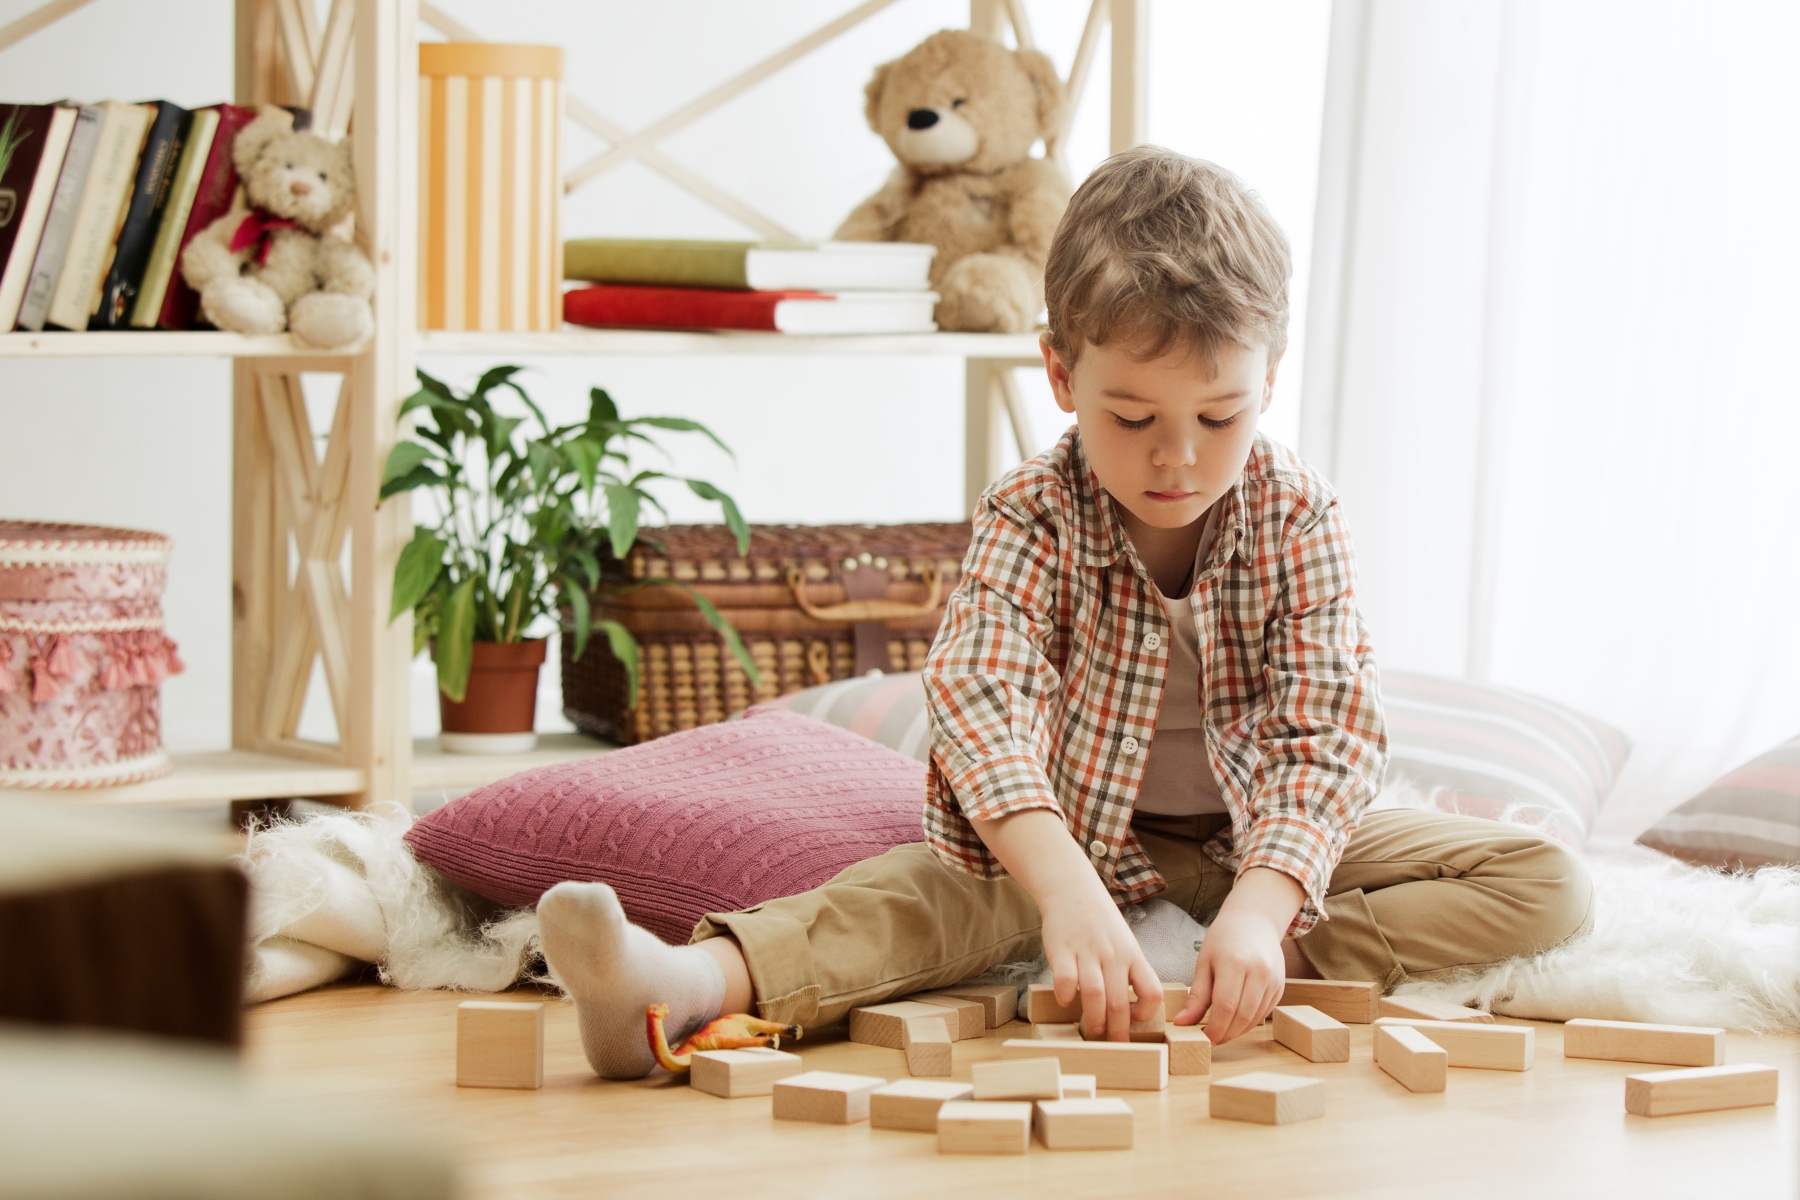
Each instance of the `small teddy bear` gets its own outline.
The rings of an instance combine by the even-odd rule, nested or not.
[[[1043,275],[1049,244],[1070,196],[1067,180],[1052,162],[1028,156],[1034,142],[1054,132],[1063,89],[1051,60],[1036,50],[1010,50],[990,39],[965,30],[945,30],[933,35],[898,60],[879,66],[866,88],[866,118],[901,163],[884,187],[857,207],[835,234],[838,240],[924,242],[937,247],[930,278],[940,297],[935,316],[940,329],[1015,333],[1033,328],[1043,305]]]
[[[251,210],[236,209],[215,221],[193,239],[182,255],[183,276],[199,295],[203,316],[219,329],[262,335],[288,329],[299,344],[325,350],[358,343],[372,332],[373,268],[364,253],[349,240],[329,232],[354,210],[355,190],[349,142],[335,144],[313,134],[293,130],[283,112],[259,116],[237,133],[230,152]]]

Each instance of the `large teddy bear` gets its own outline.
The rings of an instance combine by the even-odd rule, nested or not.
[[[1043,304],[1043,273],[1049,244],[1069,198],[1068,182],[1051,162],[1028,155],[1034,142],[1053,133],[1063,90],[1051,60],[1035,50],[1013,51],[988,38],[967,31],[949,30],[934,34],[899,60],[879,66],[866,88],[866,115],[870,125],[887,143],[901,164],[885,186],[853,211],[834,236],[841,240],[924,242],[938,247],[930,278],[941,299],[935,314],[940,329],[1015,333],[1033,328]]]
[[[202,315],[219,329],[263,335],[289,329],[298,343],[325,350],[361,342],[372,330],[373,269],[365,254],[350,241],[332,232],[355,208],[355,188],[349,142],[335,144],[313,134],[293,130],[284,112],[260,116],[237,133],[230,152],[251,211],[233,210],[199,233],[182,254],[183,276],[200,297]]]

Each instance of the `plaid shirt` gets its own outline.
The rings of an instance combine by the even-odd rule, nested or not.
[[[932,745],[924,826],[930,848],[952,867],[988,879],[1006,874],[969,823],[1035,808],[1058,811],[1121,905],[1157,895],[1165,885],[1129,825],[1160,706],[1170,638],[1164,607],[1071,429],[1054,448],[1010,473],[984,494],[975,515],[973,542],[924,672]],[[1229,811],[1231,824],[1204,848],[1234,873],[1259,865],[1280,871],[1301,883],[1307,897],[1288,933],[1297,938],[1319,921],[1325,889],[1359,816],[1379,789],[1388,753],[1374,657],[1353,598],[1353,548],[1333,490],[1295,455],[1259,434],[1236,487],[1224,498],[1218,536],[1200,569],[1189,601],[1197,624],[1209,760]]]

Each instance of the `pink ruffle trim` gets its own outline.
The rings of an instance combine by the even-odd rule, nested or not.
[[[66,633],[27,639],[31,649],[32,704],[41,705],[57,697],[70,680],[91,666],[97,666],[101,690],[117,691],[132,687],[158,685],[167,677],[185,670],[175,643],[157,629],[94,634],[103,644],[96,661],[71,643]],[[0,637],[0,695],[15,691],[19,683],[11,664],[12,650],[8,640]]]

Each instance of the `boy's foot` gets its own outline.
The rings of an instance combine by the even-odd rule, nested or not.
[[[564,882],[546,891],[537,906],[544,955],[558,980],[575,1001],[585,1055],[596,1073],[607,1079],[635,1079],[645,1076],[657,1064],[646,1034],[646,1008],[653,1003],[669,1006],[664,1026],[671,1048],[702,1024],[718,1016],[726,983],[718,962],[696,946],[671,947],[647,931],[629,923],[613,889],[602,883]]]

